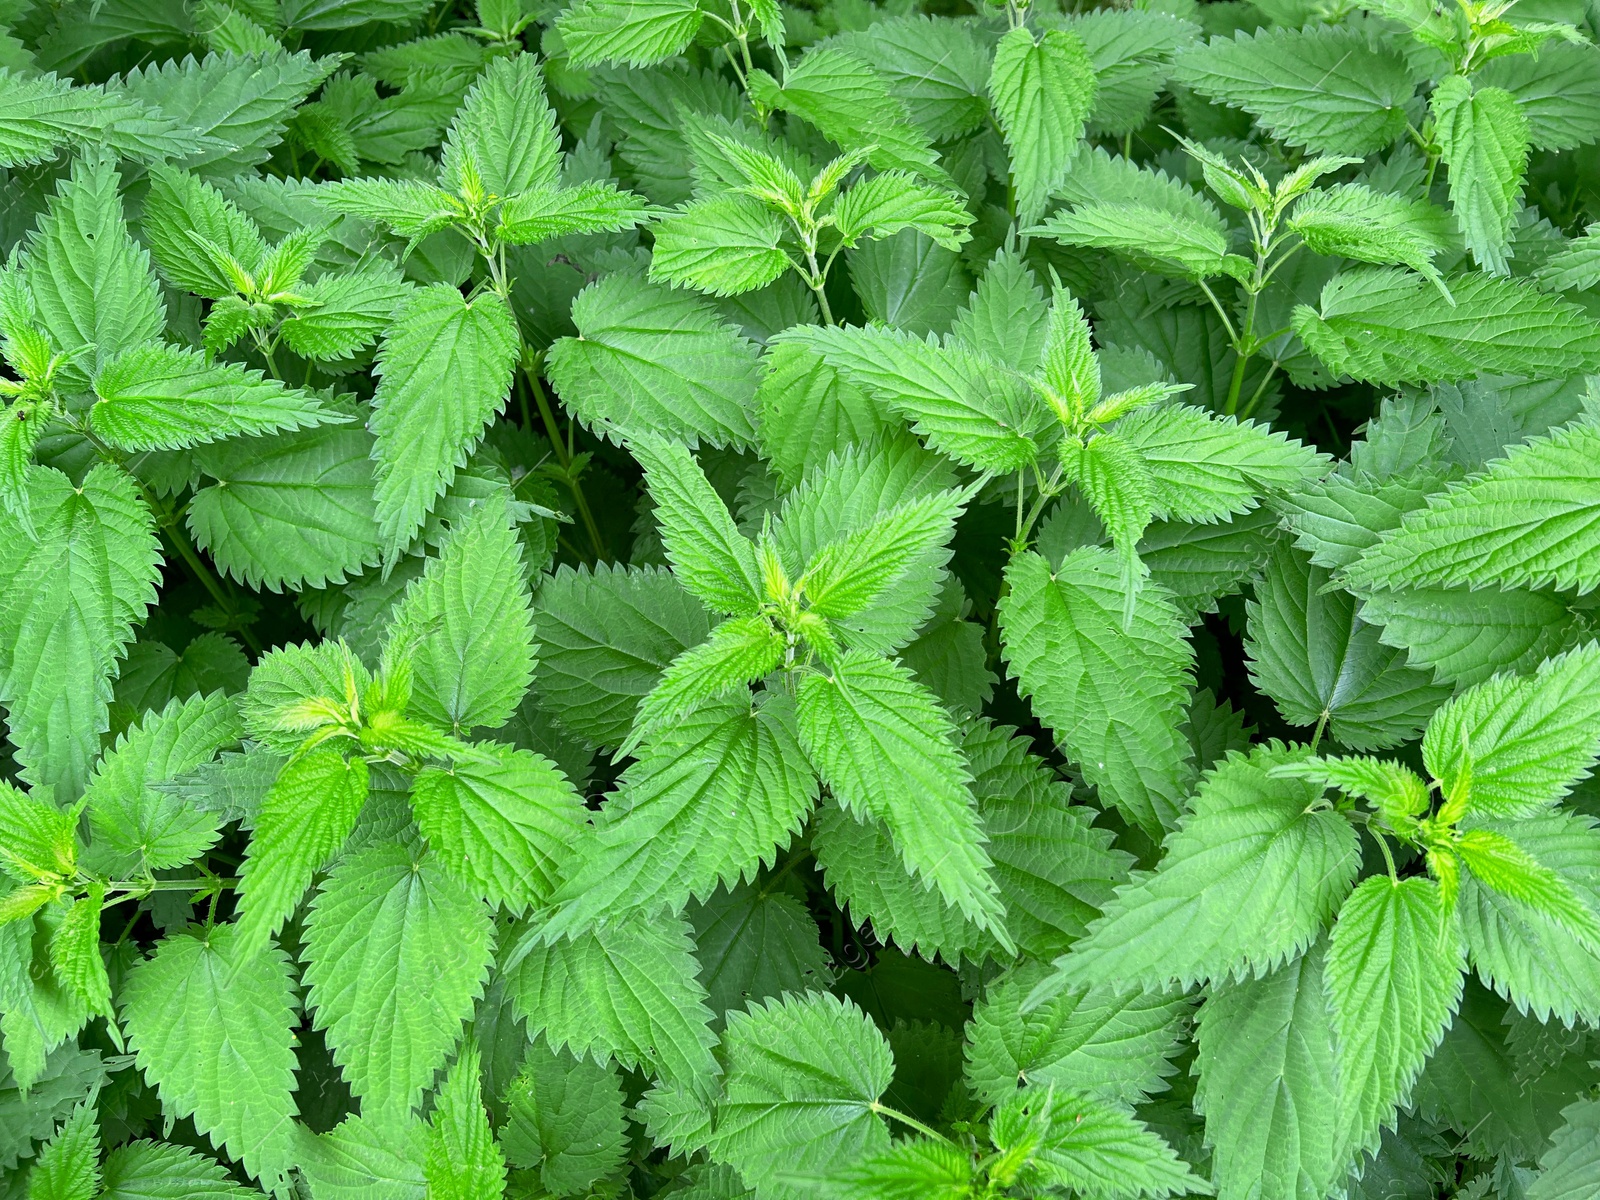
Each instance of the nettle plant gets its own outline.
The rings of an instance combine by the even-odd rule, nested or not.
[[[0,1198],[943,1200],[1221,1196],[1225,1200],[1580,1200],[1600,1193],[1600,682],[1600,222],[1600,17],[1582,0],[917,5],[908,0],[199,0],[0,2],[0,397]]]

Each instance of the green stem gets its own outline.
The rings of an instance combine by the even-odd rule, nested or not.
[[[1059,484],[1064,469],[1058,464],[1049,480],[1040,487],[1038,496],[1019,528],[1015,545],[1018,551],[1027,544],[1034,526],[1050,501],[1059,494]]]
[[[1384,835],[1369,822],[1367,826],[1369,832],[1373,836],[1379,847],[1386,862],[1387,868],[1392,880],[1398,881],[1397,867]]]
[[[1223,322],[1225,330],[1231,343],[1237,343],[1238,335],[1231,319],[1212,289],[1203,278],[1198,281],[1200,287]]]
[[[903,1113],[898,1110],[875,1101],[870,1106],[871,1110],[901,1123],[927,1136],[950,1145],[950,1139],[938,1131]]]
[[[1320,715],[1310,745],[1310,749],[1313,754],[1316,752],[1330,716],[1330,710],[1324,709]]]
[[[284,382],[275,360],[274,351],[275,347],[270,343],[264,333],[258,329],[254,331],[254,339],[265,361],[270,377],[280,382]]]
[[[1266,283],[1265,267],[1270,247],[1270,238],[1258,242],[1253,279],[1246,289],[1249,297],[1242,329],[1234,342],[1236,360],[1224,409],[1225,414],[1233,415],[1237,413],[1245,373],[1249,362],[1259,347],[1253,333],[1260,295]]]
[[[833,326],[837,324],[825,293],[826,270],[820,266],[817,259],[814,245],[808,240],[805,247],[809,271],[806,280],[818,301],[820,310],[826,325]]]
[[[131,892],[145,895],[155,892],[175,892],[209,890],[220,887],[225,888],[237,887],[240,881],[236,878],[204,876],[187,879],[109,880],[106,885],[107,891]]]
[[[1279,367],[1279,360],[1273,359],[1269,364],[1268,369],[1254,391],[1250,399],[1246,403],[1239,414],[1241,418],[1248,418],[1253,416],[1262,397]]]
[[[1231,415],[1236,413],[1249,356],[1241,345],[1235,345],[1236,359],[1224,408],[1225,413]]]
[[[580,481],[571,475],[572,456],[562,438],[548,397],[539,379],[536,367],[536,358],[524,346],[523,363],[525,379],[533,394],[549,439],[566,476],[566,480],[597,559],[603,560],[608,557],[606,547],[587,501]]]

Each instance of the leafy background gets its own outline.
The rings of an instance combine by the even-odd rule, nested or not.
[[[1571,1200],[1600,1194],[1600,797],[1600,663],[1590,597],[1600,577],[1600,10],[1579,0],[1466,3],[1157,0],[1109,7],[762,1],[4,0],[0,4],[0,353],[0,702],[6,711],[0,830],[0,1195],[42,1200],[187,1196],[841,1198],[1036,1196]]]

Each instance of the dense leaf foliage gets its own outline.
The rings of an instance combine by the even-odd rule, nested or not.
[[[1581,0],[3,0],[0,31],[0,1200],[1141,1200],[1594,1200],[1600,1185],[1600,323],[1600,6]]]

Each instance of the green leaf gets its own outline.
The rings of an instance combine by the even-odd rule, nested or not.
[[[1179,989],[1142,990],[1108,983],[1061,991],[1029,1009],[1027,999],[1050,969],[1042,963],[1027,963],[989,985],[968,1026],[965,1078],[976,1096],[996,1105],[1025,1085],[1051,1087],[1123,1104],[1141,1103],[1165,1089],[1175,1068],[1169,1060],[1178,1053],[1191,1004]]]
[[[242,1200],[259,1194],[236,1183],[220,1163],[185,1146],[141,1140],[120,1147],[107,1154],[102,1170],[103,1189],[99,1200]]]
[[[749,1004],[826,985],[834,974],[816,922],[801,901],[781,887],[740,883],[729,889],[720,889],[703,903],[689,908],[701,979],[718,1022]]]
[[[780,276],[790,264],[789,256],[779,245],[783,232],[779,218],[758,201],[745,196],[732,196],[696,202],[656,226],[650,273],[651,279],[690,287],[719,296],[736,295],[764,287]]]
[[[1523,673],[1576,642],[1588,627],[1585,621],[1558,597],[1541,592],[1450,589],[1419,589],[1396,592],[1377,592],[1365,597],[1359,614],[1365,622],[1383,625],[1380,640],[1406,650],[1410,666],[1432,670],[1438,682],[1469,686],[1481,683],[1498,672]]]
[[[580,337],[558,339],[549,350],[546,367],[551,382],[578,418],[616,440],[643,431],[676,438],[695,446],[702,439],[716,446],[748,446],[756,439],[754,395],[760,376],[756,348],[701,298],[620,273],[588,286],[573,303],[571,317]]]
[[[384,338],[374,370],[380,380],[372,401],[377,519],[387,559],[396,560],[482,437],[486,426],[508,397],[520,343],[514,322],[505,302],[493,293],[483,293],[469,303],[453,285],[437,284],[416,293],[398,315]],[[434,382],[443,378],[451,383],[441,395]]]
[[[1032,552],[1016,555],[1005,571],[1010,593],[1001,601],[1000,618],[1007,662],[1021,689],[1105,803],[1114,803],[1130,820],[1157,838],[1177,821],[1180,800],[1192,779],[1189,745],[1180,728],[1190,682],[1192,652],[1175,610],[1158,585],[1146,584],[1135,599],[1132,625],[1124,626],[1124,596],[1120,568],[1111,552],[1088,546],[1069,555],[1055,573],[1045,559]]]
[[[1307,758],[1303,762],[1280,768],[1278,773],[1336,787],[1352,798],[1366,800],[1395,828],[1403,827],[1407,819],[1425,813],[1431,805],[1430,787],[1422,778],[1402,763],[1363,756],[1336,757],[1324,756]]]
[[[445,191],[429,183],[406,180],[371,179],[346,179],[320,185],[313,194],[317,204],[331,211],[383,223],[415,244],[432,234],[465,221],[466,213],[462,203]]]
[[[1197,622],[1202,614],[1216,610],[1220,599],[1240,590],[1246,579],[1257,571],[1274,542],[1278,515],[1259,507],[1247,515],[1214,524],[1155,521],[1147,529],[1139,544],[1139,554],[1153,581],[1170,591],[1181,620],[1186,624]]]
[[[115,858],[114,874],[123,876],[175,867],[201,856],[217,839],[222,821],[219,814],[200,810],[153,786],[185,775],[240,739],[243,729],[235,703],[218,691],[208,695],[170,701],[162,710],[149,713],[110,747],[97,765],[85,791],[90,825],[94,833],[94,854],[100,862]]]
[[[863,237],[876,239],[887,238],[907,229],[916,230],[948,249],[955,250],[969,238],[966,229],[973,221],[959,197],[941,188],[920,182],[911,173],[890,170],[858,183],[841,196],[833,208],[832,217],[844,245],[853,246]]]
[[[271,1189],[286,1186],[286,1174],[295,1161],[293,1122],[295,1115],[294,996],[289,958],[276,948],[247,954],[235,929],[226,925],[177,933],[163,940],[150,958],[133,966],[121,991],[124,1027],[140,1068],[158,1090],[167,1112],[193,1118],[196,1128]]]
[[[1199,1014],[1197,1033],[1199,1080],[1194,1107],[1206,1117],[1206,1139],[1212,1148],[1212,1174],[1219,1200],[1302,1200],[1304,1196],[1333,1194],[1342,1182],[1347,1164],[1331,1114],[1337,1110],[1340,1094],[1335,1034],[1325,997],[1326,944],[1320,940],[1301,955],[1264,976],[1214,984]]]
[[[1445,797],[1463,797],[1469,811],[1491,816],[1532,816],[1558,802],[1591,769],[1600,753],[1600,713],[1595,698],[1600,692],[1600,643],[1591,643],[1544,662],[1533,676],[1498,675],[1456,696],[1436,712],[1423,738],[1423,758]]]
[[[731,1015],[721,1044],[727,1067],[724,1096],[717,1106],[712,1152],[768,1194],[781,1197],[807,1193],[803,1182],[889,1149],[889,1134],[875,1107],[892,1080],[894,1065],[889,1046],[870,1020],[854,1004],[820,992],[774,1000]]]
[[[514,1166],[536,1172],[545,1190],[555,1196],[582,1194],[623,1164],[627,1146],[622,1083],[614,1069],[536,1043],[531,1047],[507,1098],[508,1117],[500,1135],[507,1160]]]
[[[230,179],[264,162],[282,137],[292,111],[335,70],[337,58],[314,59],[306,50],[293,55],[279,51],[242,56],[209,54],[199,62],[191,56],[128,72],[111,90],[136,99],[176,120],[190,136],[204,136],[206,147],[182,160],[188,168],[213,178]]]
[[[794,580],[831,543],[848,539],[877,522],[896,508],[953,488],[958,478],[950,465],[903,434],[888,441],[850,447],[807,476],[785,499],[771,534],[786,576]],[[936,542],[906,568],[878,600],[852,616],[833,619],[832,627],[854,648],[890,654],[910,642],[929,617],[939,597],[952,550]]]
[[[898,651],[901,661],[952,711],[979,712],[992,697],[997,678],[989,666],[981,625],[970,619],[974,607],[957,579],[947,577],[932,614],[917,631],[915,638]]]
[[[265,798],[240,875],[236,952],[241,961],[256,956],[294,911],[317,870],[344,845],[368,796],[368,769],[364,759],[345,760],[335,751],[324,746],[286,764]]]
[[[1540,1172],[1527,1189],[1528,1200],[1580,1200],[1600,1185],[1600,1101],[1587,1100],[1578,1102],[1563,1110],[1565,1124],[1552,1135],[1551,1142],[1539,1160]]]
[[[443,145],[439,181],[462,195],[467,166],[489,196],[505,198],[532,191],[548,191],[558,185],[560,173],[560,145],[555,114],[546,101],[539,59],[532,54],[515,54],[494,58],[471,87],[457,112]]]
[[[379,561],[382,550],[374,498],[371,434],[357,426],[327,426],[294,434],[280,435],[268,441],[227,441],[196,450],[196,462],[215,482],[200,489],[190,502],[186,523],[198,546],[208,552],[219,569],[246,584],[279,592],[286,587],[315,587],[342,582]]]
[[[589,928],[620,908],[662,906],[679,913],[690,898],[707,899],[720,882],[730,886],[770,862],[799,829],[816,800],[816,783],[796,736],[794,702],[781,693],[765,692],[756,706],[746,697],[704,703],[643,742],[638,758],[624,773],[597,826],[554,895],[544,934],[551,937]]]
[[[1439,218],[1443,215],[1431,205],[1352,182],[1309,192],[1297,203],[1286,225],[1315,253],[1377,264],[1403,264],[1443,286],[1431,259],[1448,248],[1448,236]]]
[[[1114,884],[1125,879],[1129,860],[1123,851],[1112,848],[1108,831],[1092,825],[1093,809],[1070,804],[1071,790],[1032,750],[1032,743],[1010,727],[979,719],[964,727],[961,747],[975,778],[972,787],[990,839],[988,847],[1007,912],[1007,928],[1024,952],[1039,958],[1057,953],[1080,937],[1111,896]]]
[[[698,1094],[707,1091],[719,1069],[710,1050],[715,1041],[686,921],[660,913],[649,915],[635,912],[598,925],[576,937],[547,944],[536,940],[541,931],[535,925],[525,936],[526,957],[505,973],[516,1012],[525,1019],[529,1036],[543,1032],[551,1045],[600,1060],[609,1055],[626,1069],[640,1069]]]
[[[891,94],[886,82],[866,60],[836,44],[810,47],[795,63],[786,65],[781,85],[763,70],[749,75],[750,98],[770,108],[777,108],[801,117],[818,128],[826,138],[847,150],[861,150],[870,164],[881,171],[899,169],[942,182],[947,182],[927,134],[908,122],[903,105]]]
[[[970,132],[986,119],[988,106],[986,94],[990,63],[986,52],[968,30],[954,23],[918,14],[877,20],[865,29],[837,34],[846,47],[873,65],[892,93],[905,107],[911,120],[940,142]]]
[[[100,1134],[95,1106],[82,1102],[46,1145],[40,1151],[36,1162],[28,1174],[27,1200],[94,1200],[99,1191]]]
[[[641,435],[632,441],[633,456],[642,463],[665,551],[680,582],[714,612],[745,616],[755,616],[764,594],[753,544],[739,532],[726,508],[693,456],[683,446]]]
[[[785,639],[766,617],[735,617],[716,626],[707,642],[685,651],[668,666],[655,690],[641,702],[631,735],[619,752],[630,755],[639,742],[666,726],[676,723],[705,702],[743,691],[779,667],[785,654]]]
[[[151,171],[150,188],[141,214],[141,226],[162,276],[175,286],[211,299],[222,299],[241,291],[241,274],[254,280],[266,260],[267,246],[257,226],[220,192],[190,172],[163,167]]]
[[[868,320],[906,330],[919,336],[946,330],[958,314],[961,296],[970,288],[970,276],[962,257],[914,230],[907,230],[890,238],[864,244],[847,255],[848,275]]]
[[[575,571],[566,565],[544,580],[535,599],[535,621],[542,644],[535,688],[541,702],[573,733],[593,745],[620,746],[629,736],[638,702],[655,688],[665,668],[683,651],[704,641],[710,631],[710,618],[704,606],[668,570],[655,568],[621,568],[602,563]]]
[[[553,762],[531,751],[498,749],[493,762],[462,762],[450,767],[426,766],[412,784],[411,799],[418,827],[438,854],[445,871],[480,898],[516,913],[546,901],[554,889],[557,873],[581,829],[585,814],[582,798]]]
[[[303,1156],[300,1167],[319,1195],[334,1200],[368,1200],[379,1187],[385,1194],[407,1200],[426,1200],[428,1184],[424,1168],[428,1152],[429,1128],[420,1121],[391,1122],[351,1115],[322,1135],[310,1135],[309,1129],[299,1138]]]
[[[116,664],[154,599],[161,559],[152,518],[129,474],[114,466],[97,463],[77,485],[60,471],[36,466],[28,473],[29,524],[8,513],[0,514],[0,542],[11,549],[0,561],[0,700],[7,705],[9,736],[26,780],[67,800],[81,794],[106,729]]]
[[[1033,371],[1046,362],[1047,344],[1057,345],[1054,322],[1064,316],[1055,305],[1048,305],[1032,272],[1017,252],[1001,250],[995,254],[968,300],[952,324],[951,337],[975,352],[1008,363],[1021,372]],[[1080,364],[1098,368],[1088,349],[1087,325],[1081,321],[1081,310],[1077,316],[1082,327],[1082,343]]]
[[[287,645],[266,652],[251,672],[240,710],[248,736],[282,755],[299,755],[308,727],[315,728],[336,711],[341,715],[360,701],[371,674],[343,640],[327,640]]]
[[[1512,94],[1498,87],[1475,88],[1466,76],[1454,75],[1441,82],[1429,100],[1443,160],[1448,167],[1451,205],[1463,238],[1481,267],[1496,274],[1507,275],[1510,237],[1528,161],[1529,135],[1528,119]]]
[[[327,362],[347,359],[374,343],[385,331],[412,291],[396,267],[382,259],[373,259],[349,273],[328,273],[301,287],[298,292],[308,303],[305,307],[292,310],[279,327],[279,336],[290,349],[308,359]]]
[[[1284,514],[1287,528],[1294,536],[1297,547],[1308,552],[1314,565],[1334,569],[1349,567],[1389,531],[1398,527],[1407,512],[1423,507],[1432,494],[1444,490],[1449,476],[1437,468],[1427,467],[1378,479],[1364,473],[1337,469],[1325,479],[1275,499],[1273,507]]]
[[[1096,88],[1094,69],[1082,40],[1074,33],[1057,29],[1048,29],[1036,43],[1032,32],[1020,27],[1008,32],[997,45],[988,87],[995,114],[1008,146],[1017,217],[1026,224],[1040,217],[1048,199],[1066,173],[1094,103]]]
[[[329,30],[350,28],[370,22],[384,22],[402,25],[421,18],[426,6],[419,0],[282,0],[281,9],[283,25],[289,29],[308,30]]]
[[[481,1059],[476,1041],[470,1035],[459,1051],[440,1088],[430,1122],[424,1171],[430,1200],[492,1200],[503,1195],[506,1181],[506,1161],[494,1137],[483,1105]]]
[[[811,848],[828,890],[856,927],[870,924],[876,938],[930,961],[936,957],[951,965],[1004,956],[995,937],[966,918],[939,890],[924,888],[924,881],[906,866],[884,822],[865,813],[852,814],[833,801],[819,805],[811,822]]]
[[[72,875],[76,866],[74,823],[70,815],[45,800],[21,792],[8,782],[0,786],[0,867],[15,881],[26,884]]]
[[[1408,1103],[1411,1089],[1427,1058],[1442,1037],[1461,996],[1463,947],[1457,923],[1447,918],[1437,883],[1417,876],[1397,881],[1381,874],[1363,881],[1344,903],[1332,933],[1325,974],[1325,991],[1335,1030],[1341,1095],[1334,1122],[1342,1153],[1377,1148],[1381,1126],[1393,1125],[1396,1105]]]
[[[1478,827],[1459,831],[1451,844],[1452,850],[1471,874],[1488,889],[1517,902],[1521,906],[1572,935],[1591,950],[1600,947],[1600,918],[1558,872],[1540,863],[1510,837],[1494,829]]]
[[[1350,823],[1336,811],[1315,808],[1322,785],[1277,777],[1272,768],[1298,760],[1300,752],[1269,743],[1246,755],[1230,755],[1200,782],[1187,817],[1165,844],[1165,855],[1156,871],[1124,884],[1085,938],[1057,963],[1059,972],[1051,984],[1086,985],[1106,979],[1152,987],[1262,975],[1304,951],[1348,893],[1360,866],[1359,844]]]
[[[1237,274],[1247,263],[1229,253],[1225,226],[1215,214],[1206,219],[1149,204],[1090,202],[1058,212],[1031,232],[1054,238],[1065,245],[1112,250],[1131,258],[1136,264],[1167,274],[1199,279],[1224,273]]]
[[[658,63],[682,52],[696,36],[705,15],[693,0],[581,0],[563,14],[556,24],[573,65],[580,67],[615,61],[637,67]]]
[[[1425,278],[1397,268],[1374,267],[1342,272],[1323,288],[1318,310],[1302,303],[1293,310],[1292,325],[1311,351],[1334,373],[1389,387],[1407,381],[1434,382],[1499,371],[1549,379],[1600,367],[1600,326],[1579,309],[1518,280],[1475,274],[1449,278],[1447,284],[1455,302],[1452,307]]]
[[[787,487],[799,484],[807,472],[823,465],[831,454],[868,441],[889,428],[893,418],[865,392],[846,381],[822,357],[798,345],[775,345],[769,349],[765,359],[767,370],[755,399],[761,410],[761,451],[769,466]]]
[[[1483,885],[1471,874],[1463,875],[1458,905],[1469,958],[1486,984],[1541,1020],[1557,1019],[1569,1025],[1576,1017],[1590,1022],[1600,1007],[1600,953],[1535,905]],[[1553,872],[1591,913],[1600,911],[1600,835],[1591,816],[1553,811],[1522,819],[1471,818],[1473,828],[1491,830],[1507,838],[1547,870]]]
[[[1041,373],[1050,391],[1052,407],[1058,407],[1058,415],[1075,423],[1087,415],[1100,401],[1102,389],[1101,366],[1092,348],[1090,327],[1077,300],[1062,289],[1053,296],[1049,312],[1041,363]]]
[[[1568,241],[1535,270],[1533,277],[1541,286],[1552,291],[1581,291],[1600,283],[1600,223],[1588,225],[1584,235]]]
[[[194,350],[153,343],[124,352],[101,366],[92,383],[98,399],[88,413],[93,431],[115,448],[131,451],[172,450],[243,435],[259,435],[344,421],[339,413],[322,409],[310,394],[263,377],[261,372],[230,363],[210,362]]]
[[[1477,84],[1509,90],[1526,116],[1533,146],[1548,150],[1568,150],[1600,140],[1600,121],[1596,120],[1595,101],[1600,98],[1596,70],[1600,63],[1600,53],[1592,43],[1581,39],[1577,42],[1549,41],[1535,55],[1523,54],[1502,56],[1486,63],[1473,76]]]
[[[843,1170],[830,1181],[835,1193],[851,1200],[960,1200],[973,1194],[975,1167],[970,1155],[952,1142],[924,1137],[915,1137],[893,1143],[890,1148]]]
[[[1076,486],[1107,530],[1122,566],[1125,595],[1124,622],[1129,622],[1142,572],[1135,548],[1151,519],[1154,503],[1152,481],[1143,457],[1115,431],[1101,431],[1085,443],[1073,438],[1063,441],[1059,455],[1064,469],[1063,480]]]
[[[149,255],[128,234],[118,193],[121,180],[109,159],[78,159],[69,178],[58,183],[55,198],[25,242],[24,275],[41,326],[57,348],[80,356],[62,368],[63,377],[74,383],[86,382],[89,373],[122,351],[160,337],[167,314],[149,263]]]
[[[813,558],[797,586],[803,586],[810,610],[835,619],[853,616],[874,603],[924,556],[949,540],[962,507],[962,494],[945,490],[901,504],[873,522],[825,545]]]
[[[398,845],[378,845],[345,858],[334,867],[309,908],[304,930],[308,1002],[344,1075],[368,1116],[402,1119],[415,1106],[454,1046],[481,990],[493,955],[492,923],[487,909],[446,871],[434,855]]]
[[[512,198],[501,207],[497,236],[508,245],[529,245],[573,234],[623,231],[645,223],[652,213],[634,193],[620,190],[611,182],[588,182],[577,186],[528,193]]]
[[[1196,39],[1199,30],[1192,20],[1158,9],[1093,9],[1067,16],[1062,25],[1083,39],[1094,67],[1097,89],[1089,124],[1090,132],[1121,138],[1142,127],[1149,119],[1153,108],[1170,75],[1172,55]]]
[[[1406,129],[1405,107],[1416,89],[1410,71],[1398,49],[1375,49],[1358,28],[1315,26],[1304,29],[1279,28],[1214,40],[1177,56],[1174,78],[1205,96],[1239,107],[1254,116],[1263,128],[1285,142],[1317,153],[1361,158],[1388,145]]]
[[[12,69],[0,76],[0,123],[5,131],[0,143],[0,160],[7,168],[24,167],[52,157],[62,145],[103,142],[140,158],[157,158],[166,153],[186,151],[192,142],[174,121],[134,101],[99,87],[73,87],[70,80]]]
[[[955,729],[931,695],[903,667],[865,651],[851,651],[838,660],[831,676],[811,675],[801,682],[798,701],[800,742],[825,783],[846,809],[884,821],[907,868],[977,925],[993,930],[1003,940],[1003,910],[984,847],[985,838],[970,790],[971,774],[954,743]]]
[[[437,558],[430,559],[421,577],[413,581],[395,611],[390,636],[408,647],[414,680],[408,712],[463,736],[476,728],[497,728],[511,718],[528,687],[535,662],[532,614],[520,544],[503,501],[494,499],[480,503],[452,532]]]
[[[81,998],[91,1013],[112,1018],[110,982],[100,947],[100,925],[105,888],[100,882],[88,884],[84,895],[72,901],[51,938],[50,959],[57,978]]]
[[[864,329],[804,327],[785,332],[782,343],[800,345],[818,354],[845,379],[872,394],[913,423],[913,428],[934,448],[980,470],[1003,474],[1033,460],[1039,451],[1031,435],[1043,427],[1040,415],[1030,411],[1030,393],[1022,381],[986,359],[957,346],[943,347],[905,332],[870,326]]]
[[[1600,452],[1600,424],[1582,420],[1512,448],[1485,472],[1431,500],[1427,507],[1412,512],[1350,568],[1347,576],[1355,586],[1383,588],[1445,586],[1553,587],[1583,593],[1600,586],[1591,530],[1596,508],[1590,482],[1598,472],[1595,455]]]
[[[1000,1105],[991,1120],[990,1135],[1006,1164],[1012,1164],[1026,1185],[1065,1188],[1088,1197],[1193,1195],[1210,1193],[1210,1185],[1191,1170],[1162,1139],[1121,1108],[1067,1092],[1032,1087],[1017,1092]]]
[[[1380,628],[1365,624],[1357,614],[1357,600],[1347,592],[1330,587],[1330,574],[1294,547],[1280,545],[1270,556],[1247,609],[1249,625],[1246,646],[1251,682],[1274,700],[1285,719],[1296,726],[1325,726],[1338,741],[1355,750],[1372,750],[1392,746],[1416,736],[1436,707],[1448,697],[1448,689],[1434,683],[1430,675],[1407,665],[1403,652],[1380,642]]]

